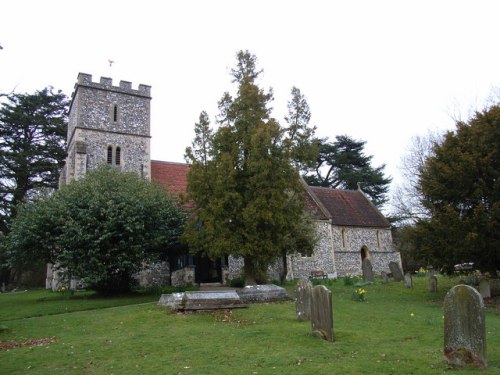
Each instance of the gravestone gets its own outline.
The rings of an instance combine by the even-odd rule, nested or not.
[[[311,319],[312,333],[328,341],[334,341],[333,320],[332,292],[323,285],[318,285],[312,289],[311,312]]]
[[[274,302],[279,301],[290,300],[291,298],[285,289],[276,285],[272,284],[266,284],[262,285],[252,285],[246,286],[237,292],[239,296],[243,303],[253,303]]]
[[[168,307],[174,310],[179,310],[183,311],[188,310],[203,310],[226,309],[246,307],[241,300],[235,290],[224,290],[222,291],[192,291],[181,293],[166,294],[162,295],[159,301],[160,305]]]
[[[399,263],[394,262],[390,262],[389,265],[392,275],[395,281],[399,282],[404,280],[404,277],[401,269],[398,264]]]
[[[410,273],[408,271],[404,276],[404,284],[406,288],[413,288],[412,277]]]
[[[490,283],[488,279],[481,279],[479,285],[479,292],[483,299],[486,298],[491,298],[491,292]]]
[[[312,283],[308,280],[304,279],[300,279],[297,283],[295,290],[296,294],[296,315],[298,320],[302,321],[311,320],[311,309],[312,287]]]
[[[384,284],[389,282],[389,278],[386,272],[384,271],[382,271],[381,274],[381,280],[383,284],[384,282]]]
[[[428,280],[428,291],[431,293],[436,293],[437,291],[437,278],[435,275],[431,275]]]
[[[362,262],[362,268],[363,278],[364,282],[374,282],[374,276],[371,261],[367,258],[365,257]]]
[[[483,300],[481,296],[477,290],[467,285],[456,285],[447,294],[444,300],[444,354],[446,362],[450,365],[461,367],[467,364],[471,364],[479,368],[487,368],[486,349],[485,311]]]

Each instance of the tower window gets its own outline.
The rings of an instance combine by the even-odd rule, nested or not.
[[[120,165],[121,163],[121,148],[119,147],[117,147],[115,153],[115,163],[116,165]]]
[[[113,110],[113,121],[116,122],[118,121],[118,107],[115,103]]]
[[[108,146],[107,151],[107,162],[108,164],[112,164],[113,160],[113,151],[112,146]]]

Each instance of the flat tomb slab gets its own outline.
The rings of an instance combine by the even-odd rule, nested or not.
[[[226,309],[247,307],[242,301],[238,294],[233,290],[226,290],[222,291],[192,291],[181,293],[165,294],[160,297],[159,305],[166,306],[174,310],[203,310]]]
[[[250,285],[243,288],[238,291],[239,296],[244,303],[254,303],[273,302],[280,301],[291,300],[291,298],[285,289],[276,285],[272,284],[265,284],[261,285]]]

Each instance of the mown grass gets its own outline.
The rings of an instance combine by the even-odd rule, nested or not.
[[[0,325],[7,326],[8,330],[0,330],[0,341],[14,340],[20,342],[35,338],[56,337],[56,342],[44,346],[22,347],[0,352],[0,374],[259,374],[441,374],[447,371],[442,355],[443,343],[442,298],[454,281],[444,277],[439,277],[439,294],[426,293],[426,278],[414,278],[414,289],[407,289],[400,283],[365,285],[367,302],[355,302],[350,299],[355,286],[345,286],[341,280],[329,285],[333,292],[335,343],[330,343],[311,336],[310,323],[296,321],[294,303],[259,304],[230,312],[179,314],[172,313],[154,303],[106,308],[101,305],[92,310],[67,312],[30,318],[2,318]],[[489,368],[480,374],[498,373],[500,369],[500,313],[493,308],[487,308],[486,317]],[[4,317],[6,309],[15,314],[15,299],[7,293],[0,296],[0,316]],[[31,303],[33,310],[40,303],[66,308],[62,300],[38,302],[34,299]],[[478,371],[468,368],[461,370],[454,370],[451,374],[466,374]],[[132,299],[126,303],[145,302]],[[30,303],[26,302],[25,311],[29,311]]]

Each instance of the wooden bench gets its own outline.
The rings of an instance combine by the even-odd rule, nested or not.
[[[311,270],[310,277],[308,278],[313,279],[325,279],[329,276],[324,271],[318,270],[313,270],[312,272]]]

